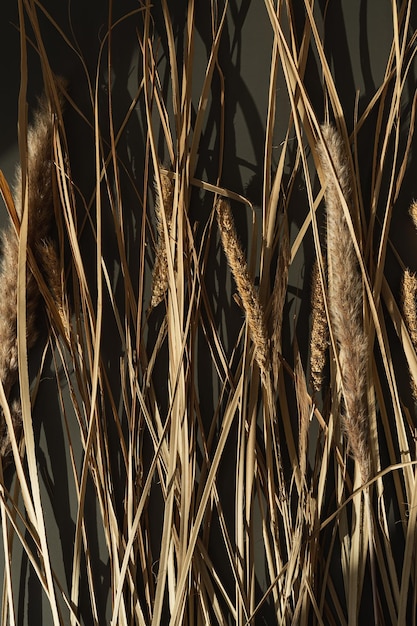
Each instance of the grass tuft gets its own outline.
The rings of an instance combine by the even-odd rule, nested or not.
[[[64,21],[37,0],[18,0],[21,76],[19,99],[19,162],[15,187],[0,171],[0,189],[9,222],[3,233],[0,278],[0,508],[4,560],[1,624],[29,624],[28,608],[41,607],[43,623],[196,626],[207,624],[351,625],[373,621],[377,625],[416,623],[416,400],[417,363],[416,280],[412,254],[396,231],[413,198],[414,127],[417,98],[408,91],[415,75],[416,34],[412,30],[412,1],[384,1],[391,14],[385,53],[370,50],[386,65],[361,94],[350,93],[333,44],[352,40],[338,31],[340,3],[296,3],[261,0],[238,7],[229,2],[141,3],[123,14],[118,3],[109,3],[106,19],[88,39],[97,56],[87,55],[72,6]],[[28,116],[27,91],[32,79],[33,53],[41,67],[45,94]],[[56,77],[53,69],[61,45],[77,70],[74,85]],[[253,10],[265,28],[259,45],[253,46]],[[245,72],[252,62],[263,75],[254,88]],[[403,374],[409,367],[414,401]],[[409,212],[417,226],[416,203]]]

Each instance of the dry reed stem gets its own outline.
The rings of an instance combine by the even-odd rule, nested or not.
[[[299,427],[298,448],[300,473],[304,486],[306,483],[306,476],[308,445],[308,435],[311,412],[311,401],[307,389],[306,379],[297,343],[295,340],[295,362],[294,371],[295,387],[298,411]]]
[[[329,333],[323,292],[317,259],[313,265],[312,276],[311,307],[312,313],[311,339],[310,342],[310,370],[311,384],[314,391],[317,392],[321,389],[323,380],[323,374],[326,363],[326,357],[329,344]]]
[[[164,298],[169,285],[166,242],[164,232],[164,219],[166,222],[169,234],[171,227],[171,223],[173,208],[173,200],[174,186],[168,175],[160,169],[160,178],[162,197],[160,195],[157,184],[155,185],[156,193],[155,214],[158,239],[155,254],[155,261],[152,279],[151,297],[150,308],[155,308]]]
[[[363,483],[367,481],[370,475],[370,455],[368,441],[366,399],[367,353],[367,342],[363,327],[362,302],[362,285],[354,247],[344,213],[339,187],[348,206],[350,201],[350,172],[341,137],[332,125],[328,124],[322,126],[323,143],[319,142],[317,148],[325,179],[325,195],[327,215],[327,248],[329,279],[328,294],[330,319],[337,347],[345,409],[342,415],[342,422],[350,450],[360,469]]]
[[[284,308],[288,283],[288,275],[291,253],[289,243],[288,229],[287,222],[285,222],[281,243],[276,271],[272,296],[272,331],[271,335],[272,357],[272,369],[273,373],[274,389],[277,389],[279,369],[280,367],[280,355],[282,351],[282,325]]]
[[[229,263],[246,316],[252,340],[255,347],[255,358],[260,370],[262,378],[265,383],[270,379],[271,363],[269,353],[269,345],[264,317],[264,312],[259,300],[258,295],[249,274],[246,259],[237,236],[234,221],[229,202],[220,197],[216,204],[217,217],[223,248]]]

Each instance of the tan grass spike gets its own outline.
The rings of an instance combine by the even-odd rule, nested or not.
[[[239,242],[230,205],[225,199],[220,198],[216,204],[217,219],[221,236],[222,244],[232,272],[245,312],[251,336],[255,349],[255,358],[265,383],[270,381],[271,363],[269,353],[269,343],[265,323],[263,309],[259,301],[258,294],[250,277],[245,256]]]
[[[370,457],[368,440],[366,398],[367,354],[367,341],[363,326],[362,295],[362,284],[355,251],[344,212],[340,191],[349,208],[350,202],[351,183],[348,162],[340,135],[332,125],[327,124],[322,127],[323,142],[319,142],[317,147],[324,175],[327,222],[328,292],[329,313],[333,332],[337,347],[345,409],[342,414],[342,423],[351,453],[359,465],[363,483],[367,481],[370,475]]]

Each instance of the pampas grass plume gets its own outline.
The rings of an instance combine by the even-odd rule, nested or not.
[[[325,195],[327,218],[327,249],[329,276],[328,295],[329,311],[332,328],[337,347],[345,409],[342,416],[343,427],[352,455],[359,465],[363,483],[369,479],[370,471],[370,457],[368,439],[366,399],[367,353],[367,341],[363,326],[362,299],[362,286],[355,251],[341,201],[339,187],[348,206],[350,202],[350,174],[348,162],[340,135],[332,125],[327,124],[322,127],[323,142],[319,142],[317,147],[325,181]]]
[[[48,238],[54,214],[53,201],[53,172],[52,149],[54,118],[49,99],[44,95],[39,101],[39,107],[35,112],[32,126],[28,128],[26,163],[27,180],[28,226],[28,244],[39,267],[48,272],[48,257],[43,254],[42,243]],[[0,377],[8,400],[18,376],[17,317],[17,274],[19,250],[19,238],[14,224],[10,223],[2,235],[2,260],[0,266]],[[27,347],[31,349],[38,337],[38,309],[40,297],[38,285],[28,265],[26,284],[26,301]],[[11,457],[10,437],[2,414],[0,421],[0,452],[4,465],[9,464]],[[21,221],[23,210],[22,181],[22,169],[17,166],[14,199],[17,216]],[[22,425],[19,400],[15,397],[10,403],[12,419],[17,439],[19,438]],[[56,256],[52,262],[56,263]],[[57,271],[55,266],[52,271]]]
[[[417,275],[406,268],[403,275],[401,287],[401,300],[405,323],[408,331],[415,351],[417,351]],[[409,213],[413,221],[415,227],[417,228],[417,202],[413,201],[410,207]],[[413,376],[410,376],[410,382],[414,400],[417,401],[417,386]]]

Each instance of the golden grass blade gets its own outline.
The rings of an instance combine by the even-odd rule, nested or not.
[[[179,625],[179,620],[185,599],[185,590],[186,580],[190,565],[195,544],[200,530],[202,519],[212,491],[212,486],[215,480],[219,464],[221,460],[224,449],[235,415],[242,390],[240,385],[233,393],[223,417],[220,436],[205,484],[204,488],[198,508],[190,534],[187,550],[183,564],[182,574],[178,582],[176,600],[173,608],[171,620],[173,625]]]
[[[2,171],[0,169],[0,192],[7,209],[8,213],[11,217],[13,223],[17,226],[18,221],[15,207],[12,194],[9,186],[6,180]]]
[[[225,1],[223,9],[212,46],[210,56],[207,67],[204,81],[197,109],[197,118],[194,125],[192,142],[190,150],[189,161],[190,174],[193,178],[195,172],[197,151],[200,143],[202,129],[207,107],[214,69],[217,63],[218,50],[226,18],[228,6],[228,0]]]
[[[415,536],[417,520],[416,509],[417,511],[417,490],[415,486],[409,506],[409,511],[405,545],[404,552],[404,558],[402,566],[399,603],[398,612],[398,624],[405,623],[406,621],[408,594],[409,587],[413,574],[413,567],[415,544]]]
[[[5,568],[3,590],[3,600],[2,604],[3,608],[3,616],[2,623],[8,623],[12,626],[16,624],[14,595],[13,591],[11,569],[11,551],[10,538],[5,507],[2,490],[1,489],[0,499],[1,519],[5,560]],[[0,468],[1,476],[0,476],[2,484],[3,482],[3,474]]]
[[[271,336],[272,368],[274,389],[277,389],[279,370],[281,365],[280,360],[280,356],[282,352],[282,330],[285,300],[288,286],[288,276],[290,261],[290,254],[288,230],[286,219],[283,228],[283,232],[279,252],[272,296],[272,329]]]
[[[26,167],[27,152],[26,143],[26,96],[27,74],[23,2],[19,0],[19,22],[21,30],[21,88],[19,98],[19,144],[22,168],[22,219],[19,240],[19,248],[17,286],[17,340],[19,367],[20,396],[22,409],[23,431],[24,431],[31,489],[36,519],[36,530],[39,536],[43,567],[45,571],[46,587],[54,624],[60,624],[60,613],[57,602],[52,574],[38,478],[33,430],[32,426],[27,357],[26,295],[26,269],[28,226],[28,207],[29,195],[28,177]]]
[[[307,392],[307,386],[297,343],[296,342],[294,347],[295,355],[295,387],[299,420],[298,455],[301,481],[305,486],[307,483],[307,478],[306,474],[307,466],[308,444],[308,434],[310,422],[312,415],[312,409],[311,400]]]

